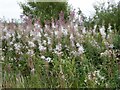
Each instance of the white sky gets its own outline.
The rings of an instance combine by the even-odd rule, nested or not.
[[[20,5],[19,7],[18,2],[23,2],[26,0],[0,0],[0,18],[3,18],[4,15],[5,19],[9,19],[14,18],[19,19],[20,17],[19,16],[21,15],[22,11],[20,8]],[[90,16],[94,14],[93,4],[94,4],[99,1],[99,2],[104,1],[108,1],[106,0],[69,0],[69,4],[73,4],[71,5],[75,8],[79,8],[78,7],[82,10],[83,14],[87,15],[85,16]],[[116,2],[120,1],[118,0],[108,0],[113,2],[115,1]]]

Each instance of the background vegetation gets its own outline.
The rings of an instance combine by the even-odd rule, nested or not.
[[[28,2],[24,3],[21,3],[20,5],[23,10],[23,14],[27,16],[29,16],[33,19],[38,19],[38,17],[43,25],[45,22],[45,20],[52,20],[52,18],[57,19],[55,20],[59,19],[59,13],[62,11],[64,14],[65,19],[68,19],[68,15],[70,14],[70,7],[67,2],[68,1],[64,2],[56,2],[58,1],[54,2],[39,2],[33,1],[35,2],[29,2],[30,1],[28,0]]]
[[[92,25],[92,29],[95,23],[97,26],[97,24],[102,26],[103,24],[105,27],[107,33],[107,28],[108,28],[110,23],[112,29],[113,28],[114,28],[119,31],[120,34],[120,23],[119,25],[120,21],[120,2],[116,3],[118,4],[113,4],[109,2],[108,1],[108,6],[106,6],[106,3],[101,3],[97,5],[94,5],[95,12],[95,16],[94,14],[93,18],[89,18],[88,23],[87,21],[88,25],[87,23],[88,27],[90,26],[91,27]]]

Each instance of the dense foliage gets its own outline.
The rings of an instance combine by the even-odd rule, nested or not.
[[[49,88],[66,88],[64,87],[72,88],[70,87],[77,88],[83,87],[90,88],[100,87],[109,88],[119,88],[120,84],[119,85],[120,75],[120,71],[118,67],[120,67],[120,50],[116,47],[120,47],[120,43],[118,43],[120,36],[117,31],[115,33],[113,28],[109,28],[108,33],[105,32],[105,27],[100,25],[98,31],[95,24],[94,29],[86,29],[86,27],[78,25],[78,22],[74,22],[75,17],[74,16],[74,12],[71,12],[70,18],[66,23],[55,21],[54,20],[51,22],[52,26],[45,24],[45,28],[41,28],[39,20],[36,20],[33,25],[29,17],[23,17],[24,22],[18,25],[14,23],[7,24],[0,22],[0,26],[3,33],[2,37],[2,49],[3,53],[2,58],[3,68],[2,72],[3,80],[3,87],[11,88],[44,88],[42,87]]]
[[[0,29],[2,32],[2,36],[0,32],[0,37],[2,41],[2,54],[1,58],[2,68],[2,87],[5,88],[120,88],[120,40],[119,15],[120,15],[118,6],[112,6],[110,5],[107,9],[103,7],[96,7],[96,13],[94,17],[90,20],[86,21],[85,17],[83,17],[79,9],[79,14],[75,14],[75,11],[71,11],[68,16],[68,12],[65,5],[59,4],[65,6],[65,7],[58,9],[58,5],[53,5],[58,3],[42,3],[28,2],[27,4],[22,6],[24,10],[24,14],[21,18],[22,23],[17,23],[13,21],[9,23],[3,22],[5,21],[0,21]],[[44,27],[40,24],[45,20],[52,20],[50,21],[46,21]],[[46,7],[51,5],[50,4],[56,7],[56,10],[52,7]],[[39,13],[39,10],[42,6],[42,9]],[[58,14],[59,10],[61,12]],[[53,10],[52,12],[49,10]],[[40,13],[42,10],[42,14]],[[66,20],[66,16],[68,19]]]
[[[20,5],[23,10],[23,14],[27,16],[29,16],[33,19],[37,18],[38,19],[39,18],[40,19],[42,24],[44,24],[45,20],[52,20],[52,18],[57,19],[59,18],[59,14],[62,10],[63,11],[65,16],[64,15],[65,19],[67,19],[70,12],[70,5],[69,7],[67,2],[39,2],[33,1],[35,2],[29,2],[30,1],[28,0],[28,2],[25,3],[21,3]]]
[[[92,26],[93,28],[94,24],[101,25],[101,26],[104,25],[106,30],[106,34],[107,32],[107,28],[108,30],[109,24],[110,24],[112,28],[117,29],[120,34],[120,2],[116,4],[115,4],[108,2],[108,6],[106,6],[106,3],[100,3],[99,5],[95,5],[94,7],[95,11],[95,14],[93,18],[90,18],[87,25],[90,27]]]

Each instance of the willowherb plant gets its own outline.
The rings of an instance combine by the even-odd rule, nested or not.
[[[23,78],[22,85],[23,83],[23,87],[50,87],[48,88],[55,87],[110,87],[118,87],[118,75],[119,70],[117,69],[118,65],[117,61],[120,57],[116,57],[115,51],[120,49],[113,47],[119,47],[119,44],[116,43],[118,39],[116,35],[120,36],[116,33],[114,31],[113,33],[111,28],[109,26],[108,31],[111,32],[107,34],[105,31],[104,26],[100,27],[99,28],[99,32],[96,31],[96,29],[97,25],[95,25],[93,30],[88,30],[86,27],[77,25],[82,22],[78,18],[76,23],[75,20],[76,20],[74,11],[70,13],[70,17],[68,21],[64,21],[64,13],[61,11],[59,20],[54,20],[52,17],[52,21],[46,21],[45,23],[45,27],[42,27],[39,20],[37,19],[33,24],[31,19],[32,18],[23,16],[22,18],[23,22],[17,25],[16,24],[12,22],[9,24],[3,24],[3,22],[0,22],[0,28],[2,31],[2,37],[1,35],[2,43],[2,51],[3,70],[3,76],[7,78],[3,78],[3,87],[22,87],[21,85],[20,78]],[[9,83],[14,83],[17,81],[19,82],[15,86]],[[9,65],[9,67],[5,66]],[[7,71],[10,70],[10,72]]]

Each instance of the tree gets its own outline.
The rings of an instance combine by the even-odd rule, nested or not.
[[[51,20],[52,18],[57,19],[58,19],[60,11],[63,11],[65,16],[65,19],[69,18],[68,17],[68,15],[70,11],[70,5],[69,7],[67,2],[34,2],[36,1],[32,2],[29,2],[30,1],[28,0],[29,1],[25,3],[20,3],[21,8],[23,9],[23,13],[24,15],[32,17],[33,19],[37,18],[41,18],[40,19],[43,25],[45,19],[46,20]]]
[[[120,9],[119,4],[110,4],[110,2],[108,2],[108,7],[105,7],[105,3],[102,3],[102,4],[98,6],[94,6],[96,13],[95,11],[95,15],[92,19],[91,23],[97,24],[100,25],[105,25],[106,30],[109,26],[109,24],[113,27],[111,28],[116,28],[119,32],[120,30]]]

